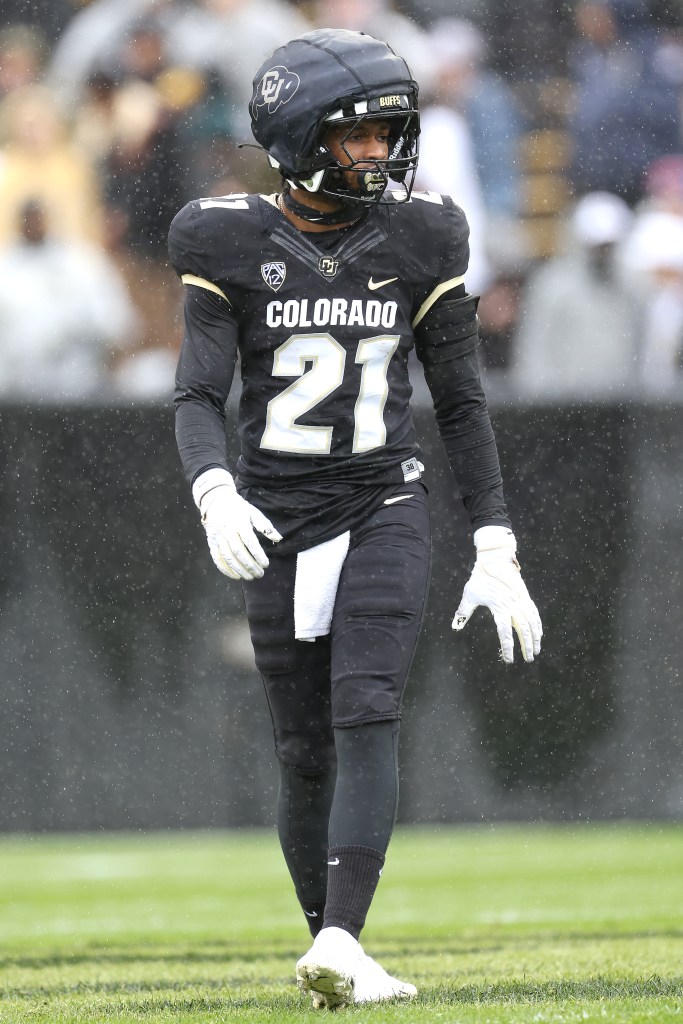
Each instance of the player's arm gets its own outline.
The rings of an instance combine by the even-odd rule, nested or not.
[[[227,470],[225,435],[225,406],[232,384],[237,356],[238,326],[227,299],[200,286],[187,285],[184,306],[184,336],[177,367],[174,400],[176,415],[176,439],[186,478],[191,486],[206,469],[217,467]]]
[[[480,376],[476,349],[478,341],[477,296],[467,295],[462,283],[435,305],[415,327],[416,351],[424,367],[425,377],[433,401],[438,428],[465,507],[475,530],[484,525],[510,526],[503,495],[502,481],[496,444]]]
[[[187,284],[184,313],[185,331],[177,370],[174,400],[176,412],[176,439],[186,477],[191,485],[193,497],[200,511],[212,557],[218,569],[231,578],[248,580],[262,577],[269,560],[256,536],[256,530],[272,541],[280,541],[280,535],[266,517],[237,493],[233,479],[227,467],[225,436],[225,407],[233,380],[238,348],[239,327],[228,300],[216,287],[195,277],[197,284]]]
[[[516,544],[504,502],[502,480],[496,444],[480,376],[477,354],[478,336],[477,297],[466,294],[464,285],[459,285],[431,306],[414,326],[417,353],[424,367],[425,377],[433,400],[438,428],[454,475],[473,527],[477,558],[473,572],[453,621],[453,629],[462,629],[478,605],[487,606],[493,614],[500,641],[503,660],[509,663],[513,661],[513,627],[517,634],[524,659],[529,662],[539,653],[542,631],[540,617],[522,579],[516,556]]]

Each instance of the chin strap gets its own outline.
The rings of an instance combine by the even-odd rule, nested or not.
[[[281,194],[282,201],[289,211],[298,217],[309,222],[326,226],[335,226],[339,224],[355,222],[363,217],[366,211],[362,209],[358,211],[346,206],[337,211],[329,212],[320,211],[298,202],[286,187]]]

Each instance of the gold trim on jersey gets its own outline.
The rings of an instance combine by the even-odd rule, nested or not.
[[[183,274],[181,277],[181,281],[186,285],[192,285],[200,287],[215,293],[230,303],[230,301],[223,291],[215,284],[208,280],[192,274]]]
[[[412,323],[414,329],[421,321],[427,313],[440,297],[446,292],[456,287],[464,282],[464,275],[441,283],[433,290],[420,307]]]

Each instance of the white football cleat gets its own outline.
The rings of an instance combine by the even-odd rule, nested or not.
[[[356,1004],[411,999],[417,995],[417,988],[410,983],[401,981],[389,975],[387,971],[360,948],[361,957],[355,971],[352,1003]],[[331,996],[321,991],[311,990],[312,1006],[313,1010],[334,1009],[343,1005],[335,995]]]
[[[389,975],[374,959],[364,953],[355,977],[353,1003],[381,1002],[396,999],[409,999],[417,996],[417,988],[410,983],[401,981]]]
[[[358,941],[345,930],[335,927],[322,928],[310,949],[298,961],[296,967],[296,979],[301,992],[312,992],[314,1010],[326,1007],[331,1009],[350,1004],[354,1001],[354,991],[355,979],[363,954]]]

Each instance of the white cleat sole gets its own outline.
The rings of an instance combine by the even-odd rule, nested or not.
[[[353,1003],[354,981],[352,976],[328,966],[309,962],[303,963],[299,962],[296,969],[296,978],[299,989],[303,992],[313,994],[313,1009],[335,1008]]]

